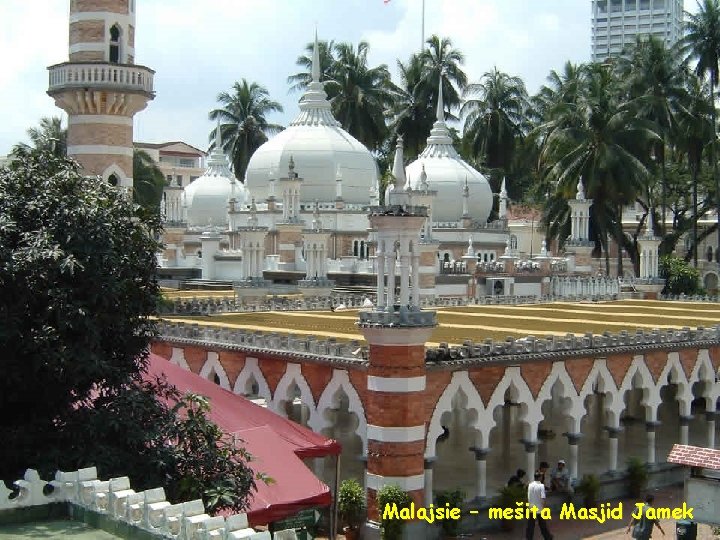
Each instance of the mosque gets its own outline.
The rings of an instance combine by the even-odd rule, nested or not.
[[[564,456],[573,482],[588,473],[602,474],[605,487],[617,488],[624,459],[640,456],[658,478],[675,473],[661,462],[665,451],[673,441],[715,446],[720,358],[720,329],[713,304],[634,303],[605,306],[593,303],[531,307],[520,314],[517,306],[473,306],[456,310],[423,310],[426,305],[476,304],[491,297],[507,305],[522,297],[590,299],[625,294],[623,281],[598,276],[589,235],[589,201],[580,180],[571,207],[571,237],[557,258],[535,236],[534,226],[510,214],[504,188],[499,194],[499,219],[488,223],[494,196],[485,177],[462,160],[453,146],[439,95],[436,120],[419,159],[404,166],[402,139],[398,140],[392,170],[393,181],[382,195],[374,156],[335,121],[320,78],[316,39],[311,83],[299,103],[300,112],[287,129],[265,143],[251,158],[244,183],[236,181],[218,140],[203,175],[182,189],[166,190],[162,210],[176,218],[167,221],[160,272],[165,283],[232,284],[239,299],[255,305],[276,291],[299,292],[310,298],[326,297],[342,287],[361,291],[370,304],[360,313],[274,313],[272,323],[258,331],[260,313],[251,313],[253,328],[170,319],[162,321],[152,351],[236,393],[263,400],[271,410],[341,441],[343,469],[315,463],[320,478],[363,477],[372,516],[377,518],[376,493],[390,482],[411,493],[418,503],[430,502],[437,490],[461,488],[481,502],[496,492],[516,466],[533,472],[538,461]],[[69,115],[68,151],[89,173],[125,188],[131,187],[132,117],[154,98],[152,69],[134,64],[135,0],[73,0],[70,5],[70,62],[50,67],[50,94]],[[477,343],[467,338],[470,320],[489,316],[510,321],[502,331],[526,318],[536,321],[534,335]],[[640,238],[640,273],[632,283],[633,294],[656,295],[663,286],[658,280],[658,242],[650,227]],[[608,319],[614,331],[594,335],[572,322],[579,317]],[[462,337],[448,344],[431,341],[438,322]],[[337,339],[321,326],[347,324],[353,329]],[[632,325],[610,311],[633,310]],[[681,329],[689,320],[699,327]]]

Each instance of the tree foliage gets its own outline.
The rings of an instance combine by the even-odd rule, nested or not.
[[[18,150],[15,161],[0,170],[0,319],[0,343],[3,348],[3,377],[0,383],[1,430],[5,441],[0,450],[0,478],[15,478],[30,466],[48,473],[58,469],[68,470],[96,464],[102,476],[129,475],[137,489],[165,485],[171,497],[201,496],[216,507],[243,508],[255,478],[246,464],[248,456],[224,439],[218,428],[206,419],[207,404],[194,397],[184,398],[164,382],[144,379],[149,341],[155,334],[154,314],[159,291],[155,276],[159,216],[155,213],[138,213],[132,203],[108,184],[81,175],[77,162],[45,151]]]
[[[700,294],[703,292],[700,283],[700,275],[698,269],[691,266],[682,258],[670,255],[667,255],[660,258],[660,276],[667,281],[663,290],[663,294],[679,295],[684,294],[689,295]]]

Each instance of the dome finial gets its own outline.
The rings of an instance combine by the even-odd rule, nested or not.
[[[425,165],[423,162],[420,177],[420,188],[421,190],[426,192],[428,191],[428,187],[427,176],[425,169]]]
[[[312,82],[320,82],[320,70],[319,49],[317,32],[317,28],[315,31],[315,37],[313,50],[312,63]]]
[[[215,138],[215,150],[218,151],[222,151],[222,143],[221,126],[220,119],[218,116],[217,120],[217,124]]]
[[[289,159],[288,170],[288,178],[292,179],[297,177],[295,171],[294,173],[295,166],[294,159],[292,155],[291,155]]]
[[[445,119],[444,114],[443,89],[442,91],[443,81],[444,69],[440,71],[439,82],[438,97],[436,115],[436,120],[439,122],[444,122]]]

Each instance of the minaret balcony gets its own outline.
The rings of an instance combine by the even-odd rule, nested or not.
[[[100,62],[77,63],[69,62],[49,67],[49,87],[48,91],[50,95],[70,89],[91,89],[96,90],[103,89],[113,91],[122,91],[143,94],[150,98],[154,98],[153,81],[155,72],[146,66]]]

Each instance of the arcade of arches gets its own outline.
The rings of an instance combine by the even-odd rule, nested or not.
[[[492,496],[518,467],[532,472],[540,461],[566,460],[572,477],[624,470],[626,460],[634,455],[651,464],[662,462],[674,443],[714,447],[716,438],[716,404],[720,396],[720,385],[716,384],[720,358],[720,346],[707,349],[653,350],[594,358],[574,358],[555,361],[527,361],[514,365],[495,363],[448,368],[437,365],[427,369],[424,404],[426,432],[425,451],[426,464],[425,485],[435,491],[461,488],[469,498]],[[325,362],[295,361],[291,358],[157,342],[152,351],[236,393],[262,400],[274,411],[342,443],[341,478],[362,478],[367,450],[367,372],[362,365],[350,367]],[[333,465],[320,460],[310,465],[327,483],[333,476]]]

